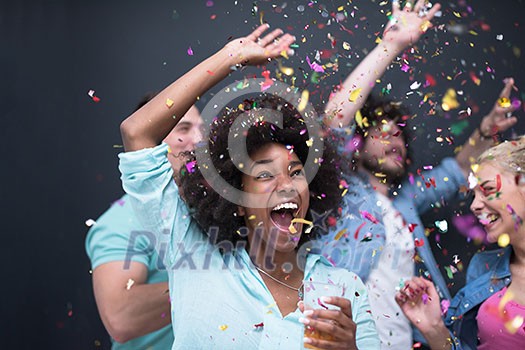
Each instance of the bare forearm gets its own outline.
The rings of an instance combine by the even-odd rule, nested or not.
[[[133,285],[128,289],[124,288],[119,297],[112,300],[106,300],[106,303],[97,303],[100,305],[105,305],[107,309],[101,310],[101,316],[108,331],[115,340],[122,343],[160,329],[170,324],[171,320],[169,296],[168,295],[168,284],[164,282],[162,283]]]
[[[229,52],[227,48],[223,48],[185,74],[162,91],[147,104],[127,118],[121,125],[121,131],[126,151],[137,150],[158,145],[169,133],[191,106],[195,103],[196,99],[228,75],[231,67],[242,60],[235,53]]]
[[[442,322],[433,328],[427,331],[421,331],[427,341],[429,345],[432,350],[448,350],[452,348],[452,343],[451,336],[448,330]]]
[[[392,61],[403,50],[395,44],[385,42],[381,42],[367,55],[345,80],[340,89],[327,104],[325,108],[325,124],[331,127],[345,127],[351,123],[357,111],[362,107],[373,88],[377,79],[383,75]]]

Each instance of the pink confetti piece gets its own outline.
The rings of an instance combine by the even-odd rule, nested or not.
[[[325,71],[323,67],[316,62],[315,61],[312,63],[307,55],[306,60],[311,69],[315,71],[316,72],[324,73]]]
[[[91,99],[96,103],[100,102],[100,98],[96,96],[95,95],[95,90],[89,90],[88,93],[88,97],[89,95]]]
[[[194,54],[193,50],[192,50],[191,46],[190,46],[187,51],[187,53],[189,56],[193,56]]]
[[[379,223],[379,221],[370,213],[366,211],[360,211],[362,217],[370,221],[375,224]]]

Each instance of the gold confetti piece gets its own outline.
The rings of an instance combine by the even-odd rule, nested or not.
[[[297,108],[299,112],[302,112],[306,107],[308,102],[309,96],[309,91],[307,90],[303,90],[301,95],[300,102]]]
[[[382,42],[382,39],[378,37],[377,37],[375,41],[376,44],[378,44]]]
[[[379,177],[385,178],[387,175],[383,173],[374,173],[374,176]]]
[[[479,169],[479,164],[472,164],[471,167],[472,170],[475,174]]]
[[[498,237],[498,245],[503,248],[504,247],[506,247],[510,242],[510,238],[508,234],[504,233]]]
[[[228,325],[221,325],[217,328],[219,328],[219,330],[224,331],[228,328]]]
[[[170,108],[173,106],[174,102],[174,101],[169,98],[167,98],[166,101],[166,105],[169,109]]]
[[[132,286],[133,286],[135,282],[134,280],[130,278],[130,280],[129,278],[126,284],[126,289],[129,290],[130,290]]]
[[[423,33],[427,31],[431,26],[431,22],[428,20],[425,21],[421,24],[420,29]]]
[[[310,139],[306,141],[306,143],[308,147],[312,147],[313,146],[313,142],[314,142],[312,138],[310,138]]]
[[[293,68],[289,67],[282,66],[281,63],[281,62],[278,63],[279,69],[284,75],[291,76],[295,73],[294,72]]]
[[[287,59],[289,59],[288,52],[286,50],[282,50],[284,51],[281,51],[280,55],[283,57]]]
[[[302,223],[310,226],[313,227],[313,222],[309,221],[305,219],[299,218],[296,218],[292,219],[289,227],[288,228],[290,232],[290,233],[294,234],[298,232],[297,231],[293,225],[295,223]],[[311,228],[310,229],[311,231]]]
[[[457,18],[461,18],[461,14],[459,12],[453,11],[453,13]]]
[[[366,128],[370,126],[366,117],[363,118],[360,110],[359,109],[356,113],[355,118],[356,123],[362,128]]]
[[[458,108],[460,104],[457,100],[457,94],[455,90],[451,88],[449,88],[446,92],[442,99],[442,109],[445,111],[449,111]]]
[[[497,102],[499,107],[506,108],[511,107],[511,102],[509,98],[505,97],[500,97]]]
[[[338,11],[343,11],[344,10],[344,6],[339,6],[337,10]]]
[[[341,230],[334,236],[334,240],[338,240],[347,232],[347,228]]]
[[[342,45],[343,45],[343,49],[348,50],[352,47],[350,45],[349,43],[345,41]]]
[[[248,220],[252,220],[256,219],[256,215],[253,215],[249,216]]]
[[[517,315],[511,320],[504,323],[506,329],[510,334],[514,334],[520,329],[524,322],[524,317],[520,315]]]
[[[358,88],[350,92],[349,99],[347,99],[351,102],[355,102],[359,96],[360,92],[361,92],[362,88]]]
[[[341,195],[342,197],[346,195],[348,191],[347,187],[342,193]]]

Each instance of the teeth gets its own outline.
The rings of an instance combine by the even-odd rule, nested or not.
[[[289,209],[294,210],[298,208],[297,204],[292,202],[288,202],[286,203],[282,203],[276,206],[271,210],[273,211],[277,211],[283,209]]]
[[[477,217],[481,224],[485,225],[490,223],[496,220],[498,217],[497,215],[493,214],[485,213],[483,213],[477,216]]]

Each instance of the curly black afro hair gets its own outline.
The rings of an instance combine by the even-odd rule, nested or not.
[[[281,98],[263,94],[254,99],[246,100],[236,109],[226,109],[213,121],[209,135],[204,141],[208,143],[210,159],[216,170],[216,175],[237,190],[241,190],[242,173],[233,162],[228,145],[228,136],[231,128],[237,118],[246,111],[260,115],[252,121],[245,138],[248,156],[256,150],[269,143],[280,143],[293,150],[304,165],[310,152],[315,152],[318,171],[309,185],[310,197],[310,205],[306,219],[312,221],[312,211],[320,215],[327,213],[337,219],[344,188],[340,188],[342,160],[324,135],[308,135],[308,128],[300,113],[288,102]],[[217,242],[229,241],[234,244],[240,240],[245,240],[245,223],[244,218],[237,215],[238,205],[229,201],[213,189],[218,187],[209,185],[216,179],[204,178],[201,169],[209,164],[198,164],[192,167],[196,159],[193,154],[181,171],[181,184],[182,194],[194,218],[202,229],[210,236],[210,228],[218,229]],[[264,120],[264,112],[260,109],[269,109],[281,112],[283,125],[277,126]],[[308,234],[302,233],[298,246],[322,233],[318,226]],[[312,149],[311,138],[317,138],[324,149]],[[206,143],[196,146],[199,148],[206,147]],[[321,126],[317,123],[317,128],[322,131]]]

